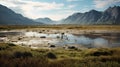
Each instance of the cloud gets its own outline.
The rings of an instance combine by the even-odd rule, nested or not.
[[[4,5],[13,10],[17,13],[19,13],[26,17],[34,19],[39,18],[41,18],[48,17],[54,20],[59,20],[69,16],[70,15],[76,12],[80,12],[77,10],[72,9],[74,8],[78,5],[74,4],[71,4],[67,5],[69,4],[65,5],[64,3],[58,3],[54,2],[54,1],[50,3],[48,2],[43,2],[31,0],[0,0],[0,4]],[[73,0],[76,1],[78,0]]]
[[[94,6],[97,8],[103,8],[107,6],[114,5],[118,3],[120,3],[120,0],[94,0]]]
[[[61,3],[59,4],[55,2],[50,3],[44,2],[37,2],[31,1],[17,0],[0,0],[0,3],[9,7],[16,7],[21,6],[28,7],[28,6],[32,8],[36,7],[37,8],[41,8],[43,10],[47,10],[58,9],[62,7],[63,6],[65,5]]]
[[[41,16],[42,15],[44,14],[41,14],[45,12],[44,11],[59,10],[63,8],[64,4],[62,3],[58,3],[54,2],[50,3],[46,2],[42,2],[36,1],[38,2],[34,1],[32,1],[28,0],[30,1],[26,0],[28,1],[24,0],[0,0],[0,4],[4,5],[13,10],[17,13],[19,13],[27,17],[32,18],[37,18]]]
[[[76,7],[76,5],[68,5],[68,9],[70,9]]]
[[[67,0],[68,2],[79,1],[83,1],[81,0]]]
[[[65,10],[56,12],[56,14],[55,12],[53,16],[51,13],[51,18],[58,19],[56,20],[61,20],[61,17],[63,19],[73,14],[73,13],[80,12],[76,10],[72,10],[68,9],[70,10],[67,9]],[[58,16],[58,14],[59,14],[59,15]]]

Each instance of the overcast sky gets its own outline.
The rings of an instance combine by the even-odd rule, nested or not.
[[[48,17],[52,19],[53,20],[59,20],[65,18],[70,15],[76,12],[82,12],[80,13],[86,12],[93,9],[97,10],[102,11],[109,7],[110,6],[119,5],[120,7],[120,0],[0,0],[0,4],[4,5],[11,9],[17,13],[19,13],[26,17],[33,18],[31,19],[41,18]]]

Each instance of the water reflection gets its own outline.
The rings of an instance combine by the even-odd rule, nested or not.
[[[37,44],[44,44],[42,43],[46,42],[50,44],[53,44],[59,46],[63,45],[61,46],[66,45],[73,45],[74,44],[81,45],[89,47],[106,47],[110,46],[110,44],[108,40],[104,38],[99,37],[93,38],[95,39],[92,38],[81,35],[82,36],[76,36],[72,34],[65,33],[64,35],[60,34],[48,34],[33,32],[27,32],[26,31],[25,36],[30,37],[39,37],[37,38],[42,37],[43,37],[44,35],[45,39],[40,39],[40,41],[36,39],[36,40],[32,42],[30,40],[29,42],[33,44],[35,41],[35,44],[39,43]],[[61,37],[61,36],[63,36],[62,40]]]
[[[77,36],[72,34],[66,33],[59,33],[55,34],[57,33],[53,34],[54,33],[50,34],[46,33],[32,32],[19,32],[22,33],[23,34],[18,34],[18,32],[16,33],[15,34],[19,36],[11,36],[13,37],[9,38],[9,42],[11,42],[17,44],[28,46],[30,45],[36,47],[42,47],[46,46],[48,47],[50,45],[63,46],[67,45],[67,46],[71,45],[75,45],[87,47],[113,47],[117,45],[118,46],[120,46],[120,42],[119,37],[117,42],[115,39],[115,41],[108,39],[102,37],[98,37],[92,38],[88,36],[81,35]],[[4,32],[5,34],[9,34],[10,33],[6,33]],[[16,41],[13,41],[14,38]],[[3,33],[1,34],[3,35]],[[112,37],[114,37],[113,35]]]
[[[108,41],[108,40],[101,38],[97,38],[95,39],[94,39],[93,43],[94,47],[109,47],[109,45],[107,44],[109,44]]]

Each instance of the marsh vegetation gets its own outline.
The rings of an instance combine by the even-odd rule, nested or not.
[[[53,26],[35,26],[37,27],[31,26],[27,26],[29,27],[23,26],[24,27],[18,26],[5,26],[3,29],[1,25],[0,28],[1,28],[0,35],[0,66],[3,67],[114,67],[120,67],[120,43],[119,32],[120,34],[120,27],[118,26],[86,26],[72,26],[70,25],[66,26],[62,25],[64,26],[58,25],[60,26],[55,26],[51,25]]]
[[[105,67],[114,67],[112,66],[119,67],[120,65],[120,56],[119,51],[120,53],[120,48],[95,48],[80,50],[82,49],[33,49],[25,47],[23,47],[16,45],[5,43],[0,43],[0,66],[3,67],[9,67],[7,66],[13,67],[17,67],[15,66],[20,67],[102,67],[100,66]]]

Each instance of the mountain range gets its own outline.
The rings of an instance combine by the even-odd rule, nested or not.
[[[18,14],[13,11],[5,6],[1,5],[0,6],[0,25],[34,25],[49,24],[59,24],[57,23],[62,24],[74,24],[89,25],[95,25],[93,24],[97,25],[110,24],[115,25],[120,24],[120,6],[109,7],[109,8],[102,12],[103,11],[91,10],[90,11],[83,13],[74,13],[73,15],[69,16],[66,18],[60,21],[54,21],[49,18],[45,17],[47,18],[40,18],[33,20],[23,16],[20,14]]]
[[[41,24],[34,21],[31,19],[29,19],[25,17],[20,14],[15,13],[15,12],[8,8],[2,5],[0,5],[0,25],[36,25]]]
[[[39,18],[34,20],[34,21],[39,22],[41,22],[45,24],[56,24],[56,21],[51,20],[51,19],[47,17],[45,18]]]
[[[96,24],[112,24],[117,25],[115,24],[120,24],[120,7],[118,6],[113,6],[115,7],[110,7],[104,11],[102,12],[94,10],[90,10],[89,12],[81,13],[75,13],[72,15],[61,21],[63,22],[60,23],[65,24],[81,24],[85,25]]]

